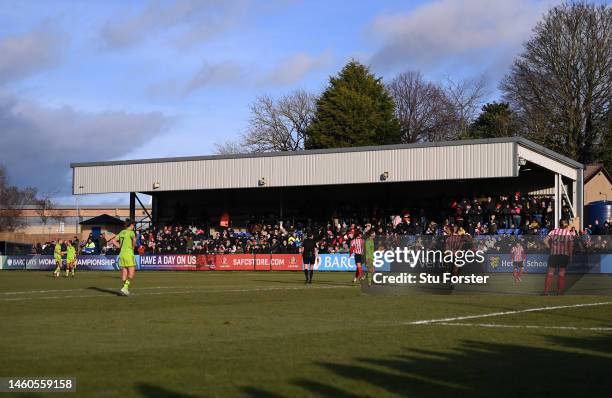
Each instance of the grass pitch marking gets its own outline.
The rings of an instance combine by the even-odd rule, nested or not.
[[[47,293],[68,292],[86,291],[90,288],[76,288],[74,289],[58,289],[40,290],[22,291],[18,291],[0,292],[0,294],[5,295],[35,294],[36,293]],[[165,289],[176,289],[174,288],[183,289],[201,289],[210,288],[212,289],[216,287],[194,286],[156,286],[152,287],[139,287],[134,290],[142,290]],[[226,285],[226,287],[235,286],[241,286],[239,285]],[[106,289],[113,289],[111,288],[103,288]]]
[[[304,287],[266,287],[252,288],[230,289],[200,288],[191,287],[192,290],[162,291],[160,292],[133,293],[131,295],[136,297],[150,295],[183,294],[200,293],[217,293],[240,292],[248,292],[269,291],[282,290],[280,291],[295,290],[330,289],[341,288],[350,288],[354,286],[343,286],[326,286]],[[4,298],[0,298],[0,301],[14,301],[37,300],[47,300],[73,298],[113,297],[117,297],[112,294],[90,294],[86,295],[71,295],[49,296],[27,297]],[[180,289],[180,287],[163,287],[139,288],[139,290],[150,289],[168,289],[175,288]],[[48,292],[69,291],[82,291],[88,289],[72,289],[68,290],[51,290]],[[116,290],[111,288],[104,288],[110,290]],[[42,291],[32,291],[35,292],[44,292]],[[120,291],[117,288],[117,293]]]
[[[610,305],[612,302],[599,302],[595,303],[588,303],[568,305],[553,306],[533,308],[518,310],[498,312],[491,313],[456,317],[436,319],[425,320],[406,322],[407,325],[416,325],[439,324],[472,319],[509,315],[532,312],[536,312],[560,309],[575,308],[593,306]]]
[[[496,324],[470,323],[441,322],[440,322],[437,322],[436,325],[453,326],[475,327],[490,328],[506,328],[529,329],[545,329],[568,330],[573,330],[596,331],[612,331],[612,327],[586,327],[564,326],[556,326],[534,325],[518,325]]]

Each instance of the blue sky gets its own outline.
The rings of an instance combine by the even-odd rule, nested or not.
[[[70,162],[211,154],[215,144],[236,138],[247,126],[249,104],[259,95],[279,96],[300,88],[319,93],[333,75],[351,58],[359,59],[387,81],[403,70],[420,70],[429,80],[485,76],[489,84],[489,99],[497,98],[497,84],[546,10],[559,2],[546,0],[332,1],[251,0],[157,1],[0,1],[0,162],[7,167],[12,184],[35,187],[52,194],[61,202],[70,203]],[[88,203],[125,201],[126,197],[113,195],[86,198]]]

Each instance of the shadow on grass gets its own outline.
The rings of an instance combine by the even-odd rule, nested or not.
[[[202,395],[186,394],[155,385],[146,383],[140,383],[136,385],[136,389],[143,397],[152,398],[172,397],[175,398],[204,398],[204,396]]]
[[[299,378],[288,381],[303,390],[303,394],[324,397],[345,397],[372,396],[392,394],[403,396],[426,397],[480,397],[503,396],[538,397],[548,396],[557,397],[575,396],[586,397],[608,397],[612,388],[612,378],[608,375],[612,365],[612,334],[594,337],[549,337],[550,342],[547,348],[510,344],[464,340],[450,350],[444,352],[414,349],[405,349],[393,356],[381,358],[357,358],[349,363],[317,362],[318,366],[329,372],[329,378],[342,380],[342,386],[318,380]],[[251,387],[241,389],[243,393],[252,397],[279,397],[274,393]],[[355,389],[344,386],[355,384]]]
[[[106,288],[92,287],[88,287],[87,289],[109,294],[118,295],[120,295],[119,290],[112,289]]]
[[[261,389],[253,387],[246,387],[242,389],[242,391],[245,395],[252,397],[263,398],[284,398],[284,396],[282,395],[271,392]]]

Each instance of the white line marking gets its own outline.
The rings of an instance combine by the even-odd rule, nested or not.
[[[454,326],[478,327],[491,328],[514,328],[537,329],[549,329],[572,330],[577,330],[600,331],[612,331],[612,327],[586,327],[564,326],[556,326],[534,325],[518,325],[496,324],[468,323],[458,323],[442,322],[438,322],[437,325]]]
[[[608,305],[612,304],[612,302],[599,302],[595,303],[590,303],[567,305],[532,308],[519,310],[499,312],[484,314],[464,316],[457,317],[436,319],[407,322],[404,324],[411,325],[419,325],[437,323],[460,321],[462,320],[483,318],[523,313],[544,311],[560,309],[585,307],[592,306]]]
[[[75,289],[56,289],[44,290],[22,291],[2,292],[0,294],[7,295],[29,294],[32,293],[46,293],[67,292],[84,291],[91,290],[91,288],[79,288]],[[177,288],[182,289],[186,288],[193,289],[197,289],[214,288],[216,287],[196,286],[156,286],[152,287],[139,287],[134,290],[168,289],[172,289]],[[242,286],[240,285],[226,285],[226,287]],[[106,287],[104,289],[112,290],[114,288]]]
[[[4,292],[0,294],[7,295],[16,295],[20,294],[39,293],[60,292],[65,292],[76,291],[85,290],[83,289],[67,289],[63,290],[57,289],[54,289],[50,290],[44,290],[24,291]]]
[[[202,293],[215,293],[238,292],[252,292],[263,291],[286,290],[300,290],[323,289],[348,288],[353,286],[320,286],[314,287],[269,287],[234,289],[213,290],[204,288],[197,290],[168,291],[160,292],[136,293],[129,295],[136,297],[150,295],[179,294]],[[106,297],[117,297],[110,292],[106,294],[73,295],[53,296],[6,298],[0,298],[0,301],[14,301],[37,300],[51,300],[56,299],[79,298]],[[116,289],[117,294],[120,289]],[[107,289],[115,291],[115,289]]]

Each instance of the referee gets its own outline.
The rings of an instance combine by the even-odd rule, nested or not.
[[[544,291],[543,295],[548,295],[551,288],[553,278],[556,268],[558,268],[558,274],[557,287],[558,295],[564,295],[565,273],[572,253],[573,241],[573,235],[570,229],[567,221],[562,219],[560,222],[560,228],[556,228],[551,231],[544,240],[545,245],[549,248],[550,252],[548,260],[548,269],[545,281]]]
[[[312,283],[312,281],[314,270],[314,266],[317,254],[317,244],[315,240],[312,232],[308,232],[306,239],[303,242],[301,248],[305,278],[305,283]]]

